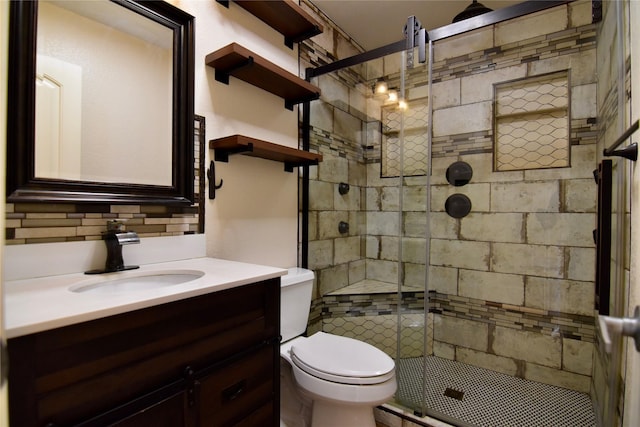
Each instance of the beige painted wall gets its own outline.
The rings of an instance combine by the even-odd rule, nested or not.
[[[298,147],[297,131],[298,121],[297,107],[292,111],[285,109],[283,99],[232,77],[228,86],[214,80],[214,68],[205,66],[204,59],[206,55],[235,41],[293,74],[298,75],[297,46],[292,50],[284,45],[283,36],[232,2],[228,9],[214,1],[172,0],[171,2],[196,17],[195,88],[195,113],[206,117],[206,141],[235,134],[240,134],[291,147]],[[297,261],[297,173],[286,173],[282,163],[236,155],[231,157],[228,163],[216,162],[217,181],[224,179],[223,187],[216,193],[216,199],[205,204],[206,217],[207,256],[285,267],[295,266]],[[213,150],[207,150],[207,168],[213,156]]]

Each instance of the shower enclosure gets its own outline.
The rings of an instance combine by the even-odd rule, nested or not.
[[[406,40],[324,66],[308,69],[308,78],[322,89],[321,100],[305,104],[302,123],[304,148],[323,153],[323,163],[304,170],[302,246],[303,264],[316,272],[317,282],[308,332],[319,330],[357,338],[379,347],[395,359],[399,384],[395,403],[420,415],[430,415],[458,425],[596,425],[591,393],[595,334],[593,302],[595,245],[593,240],[597,187],[592,174],[597,166],[595,92],[595,28],[586,9],[561,2],[527,2],[490,22],[481,17],[427,32],[423,64],[418,40],[405,50]],[[407,36],[418,39],[419,22]]]

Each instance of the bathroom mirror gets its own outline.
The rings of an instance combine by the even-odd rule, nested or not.
[[[102,0],[89,2],[43,1],[10,2],[9,72],[7,142],[7,200],[14,203],[31,202],[191,204],[194,199],[193,73],[194,69],[193,17],[170,4],[162,1]]]

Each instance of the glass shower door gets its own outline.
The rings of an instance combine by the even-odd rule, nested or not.
[[[396,147],[395,155],[394,172],[398,177],[398,236],[397,240],[398,262],[398,290],[397,331],[398,341],[396,361],[398,384],[396,399],[399,403],[411,409],[417,414],[425,414],[425,356],[431,351],[427,347],[429,331],[428,326],[427,291],[429,232],[429,217],[430,187],[429,164],[431,147],[429,90],[430,84],[427,65],[418,62],[418,48],[402,52],[398,104],[393,106],[393,110],[383,114],[383,147],[388,147],[383,153],[383,173],[389,173],[389,167],[385,167],[384,157],[391,157],[391,147]],[[419,83],[407,86],[409,73],[418,77]],[[391,158],[386,163],[392,165]]]
[[[596,187],[593,177],[596,160],[595,138],[587,129],[596,112],[571,107],[588,103],[588,97],[579,84],[595,84],[595,74],[586,69],[567,69],[567,63],[526,56],[532,47],[566,37],[562,32],[526,42],[498,45],[499,38],[520,37],[523,22],[513,21],[434,41],[431,80],[432,115],[428,279],[429,333],[425,361],[426,413],[464,425],[596,425],[590,397],[592,363],[595,337],[593,307],[595,246],[593,239]],[[561,9],[544,13],[563,14]]]

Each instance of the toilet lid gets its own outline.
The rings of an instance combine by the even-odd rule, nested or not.
[[[319,332],[310,337],[295,343],[291,348],[291,359],[299,368],[312,375],[329,381],[347,384],[376,384],[386,381],[394,376],[394,361],[388,355],[372,345],[350,338]]]

